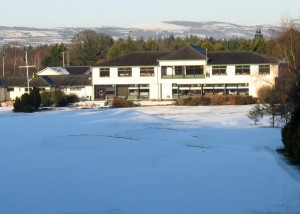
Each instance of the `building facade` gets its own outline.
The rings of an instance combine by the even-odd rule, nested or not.
[[[155,100],[166,99],[174,99],[186,97],[219,94],[229,95],[230,94],[241,94],[250,95],[256,97],[258,89],[266,84],[271,86],[275,84],[275,79],[278,75],[280,61],[272,57],[248,51],[236,52],[206,52],[203,48],[192,45],[180,49],[174,52],[139,52],[101,63],[92,68],[93,99],[111,99],[118,97],[133,99],[151,99]]]

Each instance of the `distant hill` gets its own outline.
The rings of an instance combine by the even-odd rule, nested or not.
[[[215,21],[205,22],[179,21],[166,21],[168,22],[148,23],[144,23],[132,26],[127,28],[115,27],[84,28],[39,28],[17,27],[8,27],[0,26],[0,46],[12,42],[17,42],[24,45],[34,45],[59,43],[61,42],[68,43],[75,34],[82,30],[90,29],[111,35],[115,39],[128,37],[129,35],[136,39],[142,37],[145,39],[163,37],[172,35],[181,37],[185,37],[189,35],[194,35],[200,37],[211,37],[223,39],[235,37],[252,38],[254,35],[257,28],[261,29],[264,36],[268,37],[271,29],[275,29],[279,26],[271,25],[247,26],[243,26],[235,24],[222,22],[213,22]]]

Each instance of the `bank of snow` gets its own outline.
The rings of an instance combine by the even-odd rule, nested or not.
[[[60,110],[27,114],[15,114],[8,110],[0,110],[1,131],[0,154],[0,213],[43,213],[47,214],[76,213],[122,213],[126,214],[157,213],[300,213],[300,180],[298,171],[284,162],[276,152],[277,148],[282,146],[280,138],[280,128],[260,128],[268,125],[268,119],[263,120],[258,126],[254,126],[245,115],[250,106],[202,107],[189,107],[159,106],[128,109],[88,110]]]

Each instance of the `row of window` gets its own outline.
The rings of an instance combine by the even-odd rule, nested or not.
[[[250,65],[243,65],[239,66],[235,66],[235,74],[238,75],[250,75]],[[227,66],[212,66],[212,75],[227,75]],[[270,65],[259,65],[259,75],[266,75],[270,74]]]
[[[204,75],[204,70],[203,66],[161,66],[162,76],[172,76],[179,77],[183,76],[190,77],[198,77],[202,75]],[[243,65],[239,66],[235,66],[235,74],[238,75],[250,75],[250,65]],[[118,77],[131,77],[132,75],[132,68],[130,67],[121,67],[119,68],[118,69]],[[212,66],[212,75],[227,75],[227,66]],[[143,77],[150,77],[154,76],[154,67],[141,67],[140,70],[140,76]],[[270,74],[270,66],[268,65],[259,65],[259,75],[266,75]],[[100,68],[100,77],[110,77],[110,69],[108,68]]]
[[[121,67],[119,68],[118,69],[118,77],[131,77],[132,75],[132,68],[128,67]],[[154,67],[141,67],[140,70],[140,76],[143,77],[149,77],[154,76]],[[100,77],[110,77],[110,69],[108,68],[100,68]]]

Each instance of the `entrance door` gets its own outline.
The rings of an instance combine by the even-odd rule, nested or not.
[[[106,96],[106,91],[104,87],[95,87],[95,99],[101,100],[105,100]]]

